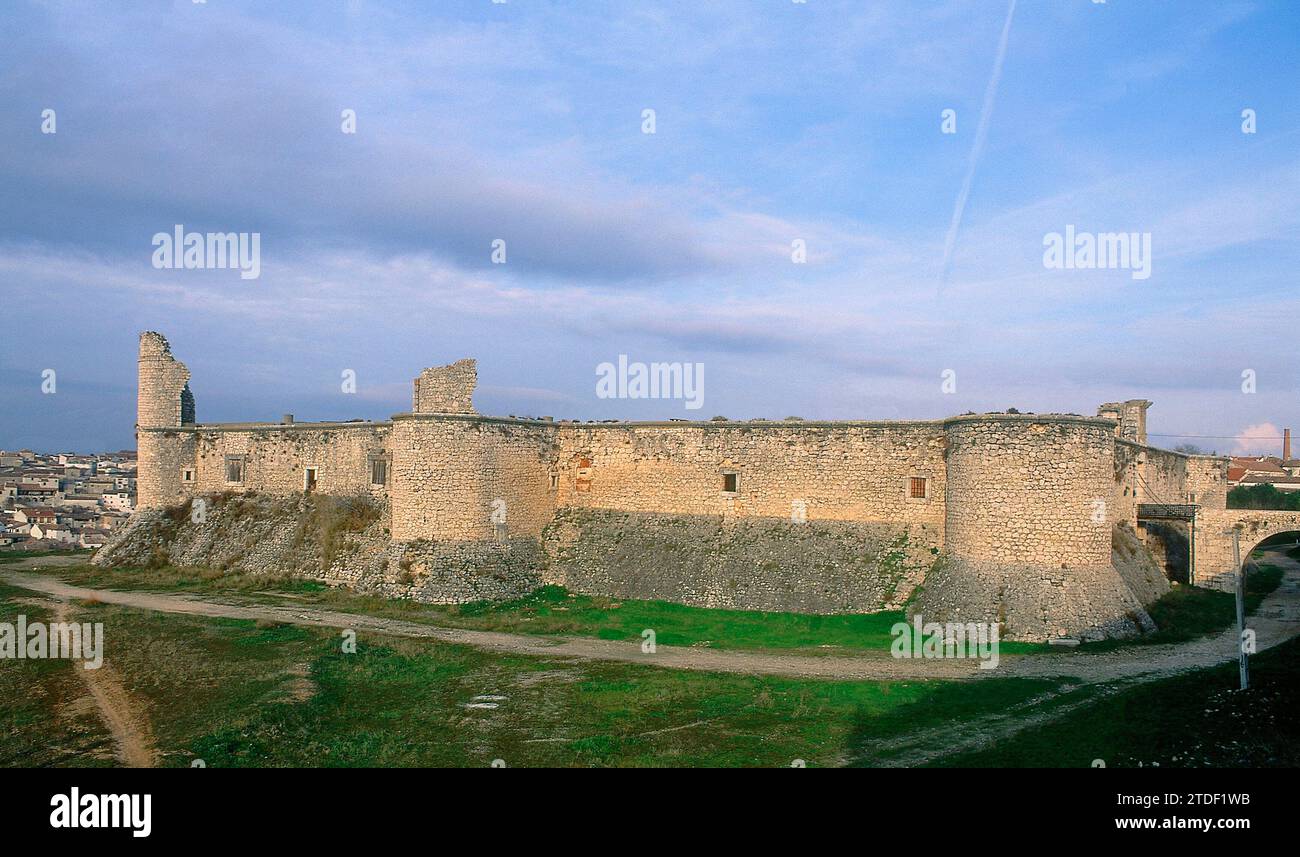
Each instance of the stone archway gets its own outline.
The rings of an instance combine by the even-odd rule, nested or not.
[[[1231,509],[1219,510],[1201,509],[1197,517],[1194,544],[1195,553],[1193,575],[1193,582],[1197,585],[1229,591],[1235,587],[1233,555],[1233,531],[1238,533],[1241,559],[1245,559],[1260,543],[1273,536],[1292,531],[1300,532],[1300,512]]]

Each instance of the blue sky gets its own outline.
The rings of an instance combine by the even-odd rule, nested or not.
[[[0,274],[8,315],[0,343],[0,448],[113,449],[133,446],[136,334],[160,329],[192,371],[199,420],[382,418],[410,407],[410,381],[424,366],[477,357],[480,412],[570,418],[925,418],[1002,408],[1090,413],[1104,400],[1151,398],[1151,429],[1225,452],[1275,444],[1248,440],[1300,422],[1296,324],[1300,311],[1300,8],[1291,2],[1022,0],[1015,6],[982,149],[971,157],[1010,4],[1003,2],[626,2],[254,3],[177,1],[114,4],[6,2],[0,14]],[[624,354],[635,360],[699,362],[705,366],[705,407],[687,412],[681,401],[597,399],[596,366]],[[260,232],[262,276],[250,281],[229,270],[155,270],[151,236],[179,224],[198,232]],[[1151,233],[1152,275],[1045,268],[1042,239],[1070,223],[1080,231]],[[945,278],[943,248],[966,175],[971,182]],[[506,239],[507,264],[491,264],[491,242]],[[341,110],[356,110],[356,134],[341,133]],[[41,393],[42,370],[57,371],[57,393]],[[40,133],[44,109],[56,110],[57,133]],[[956,110],[957,134],[941,133],[943,110]],[[357,372],[357,393],[340,391],[342,370]],[[808,263],[791,262],[793,240],[806,241]],[[1241,133],[1245,108],[1256,111],[1257,133]],[[655,110],[655,134],[641,133],[644,109]],[[1254,370],[1257,393],[1242,393],[1244,370]],[[942,392],[943,370],[956,372],[956,392]]]

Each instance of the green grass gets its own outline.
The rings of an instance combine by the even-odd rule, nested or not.
[[[69,550],[56,550],[36,552],[16,551],[8,551],[0,553],[0,565],[7,564],[15,564],[28,559],[37,559],[49,557],[84,556],[88,558],[92,555],[93,551],[88,549],[71,549]]]
[[[1140,638],[1128,640],[1107,640],[1081,644],[1079,651],[1095,652],[1135,645],[1162,644],[1184,642],[1207,634],[1219,632],[1232,626],[1236,620],[1235,594],[1206,588],[1175,584],[1173,588],[1146,609],[1159,630]],[[1260,564],[1247,575],[1245,606],[1247,614],[1253,613],[1266,596],[1277,588],[1284,574],[1281,568],[1268,564]]]
[[[503,655],[455,645],[361,633],[356,654],[343,652],[339,632],[321,628],[151,612],[94,602],[75,603],[72,620],[104,622],[107,662],[148,721],[162,766],[187,767],[197,758],[210,767],[289,766],[487,766],[496,758],[513,767],[732,766],[786,767],[799,758],[811,766],[898,762],[892,742],[923,732],[944,765],[1086,765],[1101,757],[1109,764],[1296,764],[1296,721],[1290,714],[1300,702],[1300,644],[1295,641],[1253,659],[1257,690],[1240,700],[1228,691],[1237,675],[1232,665],[1111,693],[1103,686],[1077,687],[1049,679],[990,678],[963,682],[927,681],[837,682],[671,670],[642,665]],[[106,765],[112,749],[72,665],[63,660],[0,663],[0,763],[11,765]],[[1080,699],[1089,707],[975,753],[942,756],[950,743],[979,732],[986,716],[1042,713]],[[0,622],[20,611],[35,619],[47,615],[19,589],[0,586]],[[479,695],[503,696],[495,709],[466,708]]]
[[[92,565],[45,570],[78,585],[128,589],[234,595],[249,602],[306,605],[332,610],[460,628],[540,635],[586,636],[609,640],[640,641],[644,630],[654,630],[659,645],[698,646],[728,649],[797,650],[804,654],[851,654],[866,651],[887,652],[892,641],[891,626],[906,619],[902,610],[850,615],[822,615],[699,608],[661,601],[624,600],[572,594],[557,586],[542,587],[526,597],[503,603],[480,602],[462,605],[427,605],[405,600],[379,598],[324,586],[318,582],[195,569],[103,569]],[[1045,645],[1004,641],[999,645],[1002,655],[1047,651]]]
[[[0,660],[0,767],[107,767],[113,764],[111,737],[82,701],[85,687],[67,660]],[[52,622],[51,610],[27,602],[28,592],[0,584],[0,621],[14,623],[20,613],[32,622]]]
[[[1206,669],[1120,691],[1056,721],[1005,740],[989,750],[948,757],[935,764],[950,767],[1087,767],[1100,758],[1109,767],[1274,767],[1300,766],[1300,720],[1293,715],[1300,703],[1300,637],[1251,658],[1251,688],[1238,692],[1238,670],[1235,663]]]
[[[105,623],[106,660],[149,722],[162,766],[186,767],[199,758],[209,767],[272,766],[487,766],[501,758],[510,766],[788,766],[797,758],[814,767],[841,763],[861,723],[878,722],[881,736],[952,717],[946,707],[927,704],[940,693],[961,695],[960,715],[989,713],[1039,694],[1056,682],[997,678],[957,686],[942,682],[831,682],[660,669],[650,666],[502,655],[454,645],[361,633],[356,654],[342,652],[341,637],[333,630],[149,612],[99,603],[77,604],[74,619]],[[31,712],[31,727],[0,734],[0,756],[19,766],[34,759],[63,764],[105,764],[103,740],[93,749],[70,741],[64,732],[47,729],[48,705]],[[3,672],[10,698],[39,698],[47,686],[74,681],[61,704],[76,700],[76,678],[68,662],[21,662]],[[467,709],[477,695],[503,696],[496,709]],[[0,613],[9,614],[15,605],[0,602]]]

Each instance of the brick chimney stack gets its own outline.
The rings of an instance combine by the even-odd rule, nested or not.
[[[1284,429],[1283,446],[1283,461],[1287,461],[1291,460],[1291,430],[1288,428]]]

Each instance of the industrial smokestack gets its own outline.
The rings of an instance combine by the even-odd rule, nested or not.
[[[1291,430],[1288,428],[1284,429],[1283,446],[1283,460],[1287,461],[1291,460]]]

